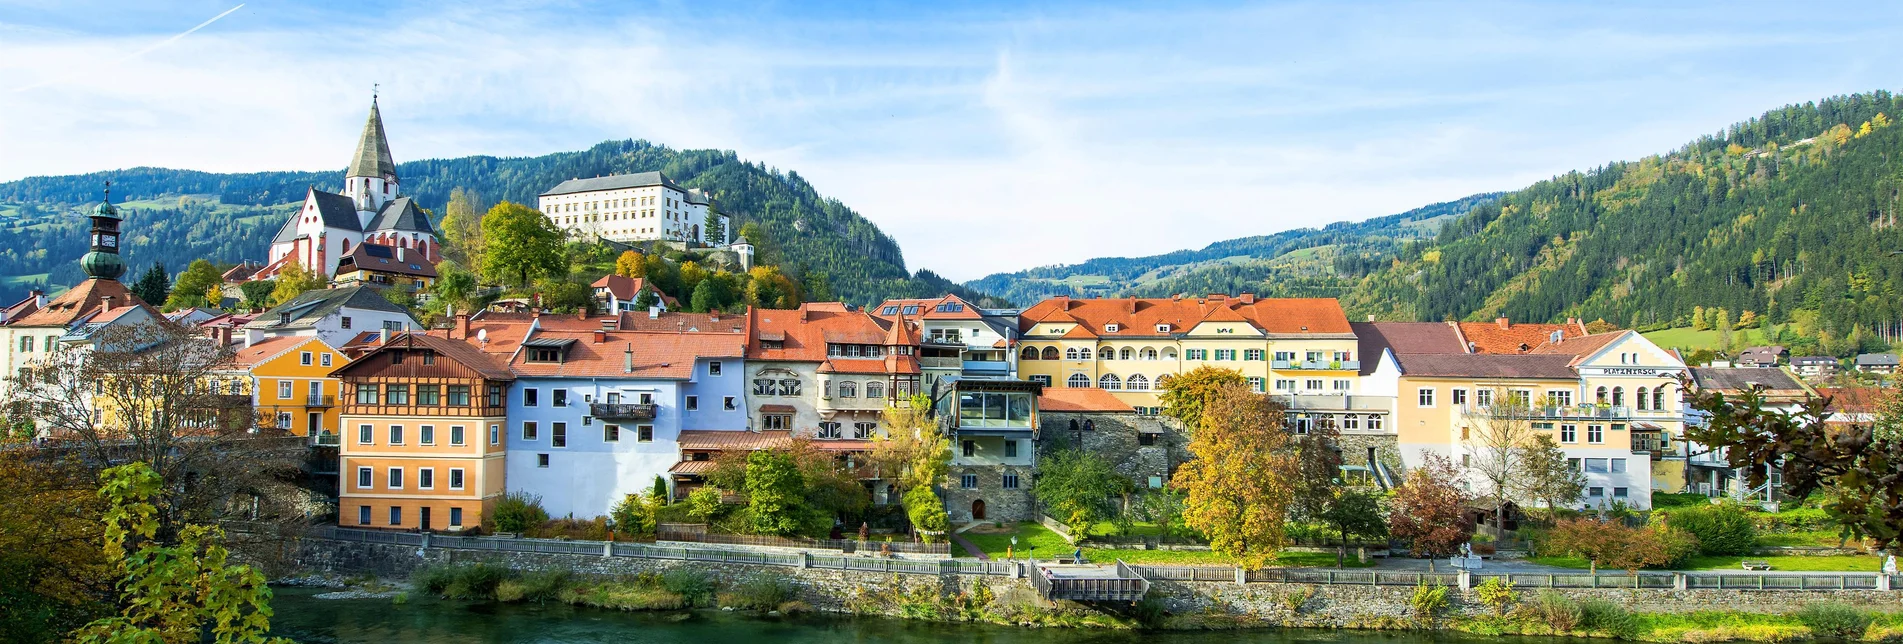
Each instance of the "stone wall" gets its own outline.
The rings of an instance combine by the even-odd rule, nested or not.
[[[1188,440],[1173,419],[1129,413],[1079,412],[1044,412],[1040,414],[1039,453],[1045,454],[1064,447],[1081,445],[1086,451],[1108,460],[1116,471],[1128,477],[1140,488],[1149,487],[1154,476],[1167,483],[1177,465],[1189,459]],[[1149,445],[1143,444],[1145,433],[1152,437]]]
[[[978,520],[974,515],[976,501],[982,500],[984,504],[984,522],[1016,522],[1033,520],[1036,512],[1035,501],[1030,490],[1033,480],[1034,469],[1029,466],[953,465],[950,472],[951,482],[944,489],[945,504],[952,523],[957,524]],[[1014,489],[1004,488],[1003,483],[1005,475],[1017,475],[1018,487]],[[973,488],[962,488],[962,477],[967,474],[976,476],[977,486]]]
[[[1370,449],[1374,450],[1375,458],[1397,473],[1402,471],[1404,464],[1398,446],[1398,437],[1393,434],[1368,434],[1340,433],[1337,441],[1342,449],[1344,465],[1366,466]]]

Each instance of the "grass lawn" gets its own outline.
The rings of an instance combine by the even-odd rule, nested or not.
[[[1681,327],[1642,333],[1644,337],[1663,347],[1670,348],[1675,347],[1689,349],[1710,348],[1716,350],[1723,350],[1718,345],[1718,332],[1714,330],[1698,331],[1688,327]],[[1739,337],[1746,346],[1765,345],[1762,330],[1753,328],[1734,332],[1734,336]]]
[[[1874,556],[1836,555],[1838,556],[1694,556],[1685,566],[1684,570],[1705,571],[1719,570],[1730,571],[1743,571],[1741,561],[1748,560],[1768,562],[1772,567],[1771,572],[1877,572],[1880,567],[1880,560]],[[1535,557],[1526,560],[1531,563],[1564,568],[1589,569],[1588,561],[1575,557]],[[1601,566],[1601,573],[1618,572]]]
[[[1010,537],[1017,536],[1018,542],[1013,554],[1022,559],[1026,554],[1026,546],[1035,547],[1034,554],[1042,559],[1069,555],[1076,548],[1055,533],[1035,522],[1026,522],[1015,525],[1015,533],[989,533],[967,532],[960,535],[994,559],[1003,559],[1010,545]],[[1232,563],[1228,557],[1209,551],[1191,551],[1083,548],[1083,553],[1089,561],[1105,563],[1120,559],[1128,563],[1160,565],[1227,565]],[[1286,552],[1281,555],[1279,564],[1286,567],[1333,567],[1335,560],[1333,553],[1306,553]],[[1350,558],[1346,565],[1351,568],[1366,567]]]
[[[1779,533],[1760,533],[1757,538],[1758,545],[1769,547],[1811,546],[1838,547],[1844,542],[1838,532],[1833,530]]]

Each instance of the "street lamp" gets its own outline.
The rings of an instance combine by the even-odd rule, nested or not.
[[[1014,535],[1009,538],[1010,545],[1007,549],[1007,560],[1013,559],[1015,546],[1018,540],[1016,536]]]

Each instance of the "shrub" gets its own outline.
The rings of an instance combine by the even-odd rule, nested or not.
[[[797,615],[810,612],[813,610],[812,606],[800,600],[793,600],[780,604],[777,608],[778,612],[787,616]]]
[[[1448,589],[1445,585],[1436,584],[1430,585],[1423,583],[1417,587],[1410,600],[1410,607],[1415,618],[1419,620],[1431,620],[1448,606]]]
[[[441,596],[451,599],[475,601],[496,599],[496,589],[508,576],[508,571],[503,567],[487,563],[478,563],[453,569],[451,579],[441,592]]]
[[[1589,599],[1579,603],[1580,615],[1579,626],[1582,630],[1601,632],[1612,637],[1624,639],[1637,639],[1639,624],[1632,614],[1622,607],[1610,601],[1601,599]]]
[[[540,504],[541,496],[519,492],[509,492],[499,497],[488,518],[498,532],[523,533],[548,522],[549,516]]]
[[[1753,517],[1756,527],[1761,531],[1769,532],[1786,531],[1810,531],[1828,528],[1834,524],[1827,511],[1817,508],[1796,508],[1776,513],[1755,513]]]
[[[1130,610],[1130,614],[1138,623],[1147,628],[1157,628],[1162,626],[1167,615],[1166,605],[1160,593],[1153,590],[1145,595],[1140,601],[1134,603]]]
[[[505,580],[497,585],[494,594],[497,601],[510,603],[522,601],[527,593],[525,587],[521,582],[514,580]]]
[[[523,576],[518,583],[521,589],[521,593],[516,601],[526,601],[540,603],[559,600],[561,593],[570,583],[571,573],[567,570],[556,569],[533,572]],[[511,601],[501,597],[502,592],[499,586],[497,593],[500,601]]]
[[[1697,508],[1690,508],[1672,511],[1666,519],[1668,526],[1689,532],[1698,538],[1700,552],[1707,555],[1748,555],[1756,547],[1757,531],[1750,514],[1736,505],[1722,504]]]
[[[1578,627],[1582,618],[1582,609],[1578,604],[1566,596],[1549,590],[1538,594],[1530,604],[1530,608],[1538,618],[1556,633],[1563,633],[1572,631]]]
[[[1796,615],[1797,619],[1812,631],[1814,635],[1835,637],[1845,639],[1856,639],[1862,637],[1872,621],[1871,615],[1846,604],[1837,602],[1807,604]]]
[[[1710,503],[1707,496],[1696,493],[1671,493],[1655,491],[1651,493],[1652,507],[1656,510],[1661,510],[1669,508],[1692,507],[1704,506]]]
[[[697,489],[690,493],[686,501],[686,514],[699,522],[706,523],[719,516],[723,508],[720,491],[714,487],[706,486]]]
[[[1299,613],[1302,607],[1308,603],[1317,592],[1315,587],[1304,586],[1287,591],[1283,597],[1284,605],[1292,614]]]
[[[441,565],[433,565],[420,570],[412,576],[411,581],[414,588],[428,594],[440,596],[455,578],[456,574],[453,567]]]
[[[722,594],[720,599],[723,605],[741,608],[760,610],[773,610],[783,603],[794,600],[796,591],[792,583],[785,579],[776,577],[758,576],[736,585],[728,592]]]
[[[942,502],[929,486],[918,486],[904,493],[902,497],[902,502],[907,511],[908,517],[915,528],[922,531],[943,532],[949,530],[949,519]]]
[[[1517,595],[1510,581],[1499,577],[1485,579],[1475,590],[1477,596],[1481,603],[1492,609],[1496,615],[1504,615],[1517,600]]]
[[[705,574],[697,570],[684,567],[676,567],[668,570],[660,576],[660,585],[668,591],[679,595],[690,605],[703,605],[712,597],[714,588],[712,583]]]

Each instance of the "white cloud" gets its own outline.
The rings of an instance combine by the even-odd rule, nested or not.
[[[340,168],[355,141],[370,83],[380,83],[395,154],[404,159],[482,154],[523,155],[581,148],[609,138],[645,138],[678,147],[736,149],[743,157],[799,172],[895,235],[912,265],[957,278],[1105,255],[1157,253],[1233,237],[1383,214],[1667,149],[1782,103],[1882,86],[1895,16],[1793,7],[1744,12],[1694,7],[1447,6],[1291,4],[1234,7],[858,9],[822,8],[828,15],[796,15],[787,7],[450,5],[351,10],[254,2],[211,25],[141,56],[130,56],[229,7],[220,3],[169,13],[142,7],[135,30],[104,31],[77,14],[104,14],[100,7],[33,6],[35,19],[0,23],[0,179],[146,165],[225,171]]]

